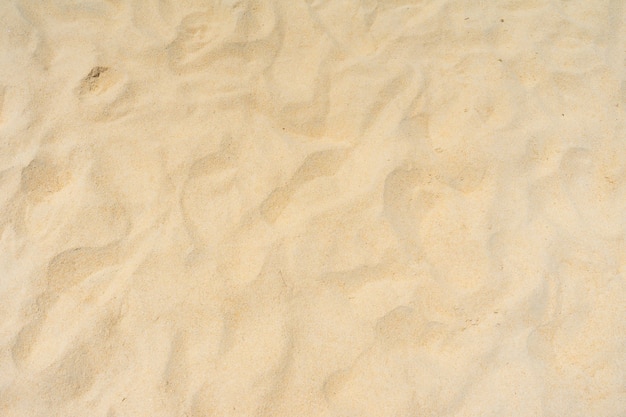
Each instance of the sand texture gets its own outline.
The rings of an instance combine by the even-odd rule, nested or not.
[[[3,0],[0,9],[0,417],[625,417],[626,408],[626,2],[619,0]]]

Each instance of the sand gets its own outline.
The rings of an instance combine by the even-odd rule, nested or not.
[[[448,417],[485,416],[626,417],[626,25],[626,3],[620,0],[332,0],[136,0],[8,0],[0,2],[0,415],[4,417],[167,417],[253,416],[264,417]]]

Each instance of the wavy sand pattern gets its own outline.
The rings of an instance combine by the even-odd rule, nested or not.
[[[619,417],[626,415],[626,31],[626,4],[620,0],[504,0],[496,2],[461,0],[86,0],[10,1],[0,3],[0,352],[0,414],[4,416],[358,417],[575,416]]]

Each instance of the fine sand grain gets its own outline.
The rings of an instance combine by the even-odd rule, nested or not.
[[[0,6],[0,417],[622,417],[626,415],[626,2],[620,0],[44,0],[4,0]]]

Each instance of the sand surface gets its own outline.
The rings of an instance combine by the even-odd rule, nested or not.
[[[0,417],[454,417],[477,416],[626,417],[626,2],[619,0],[135,0],[4,0],[0,8]]]

